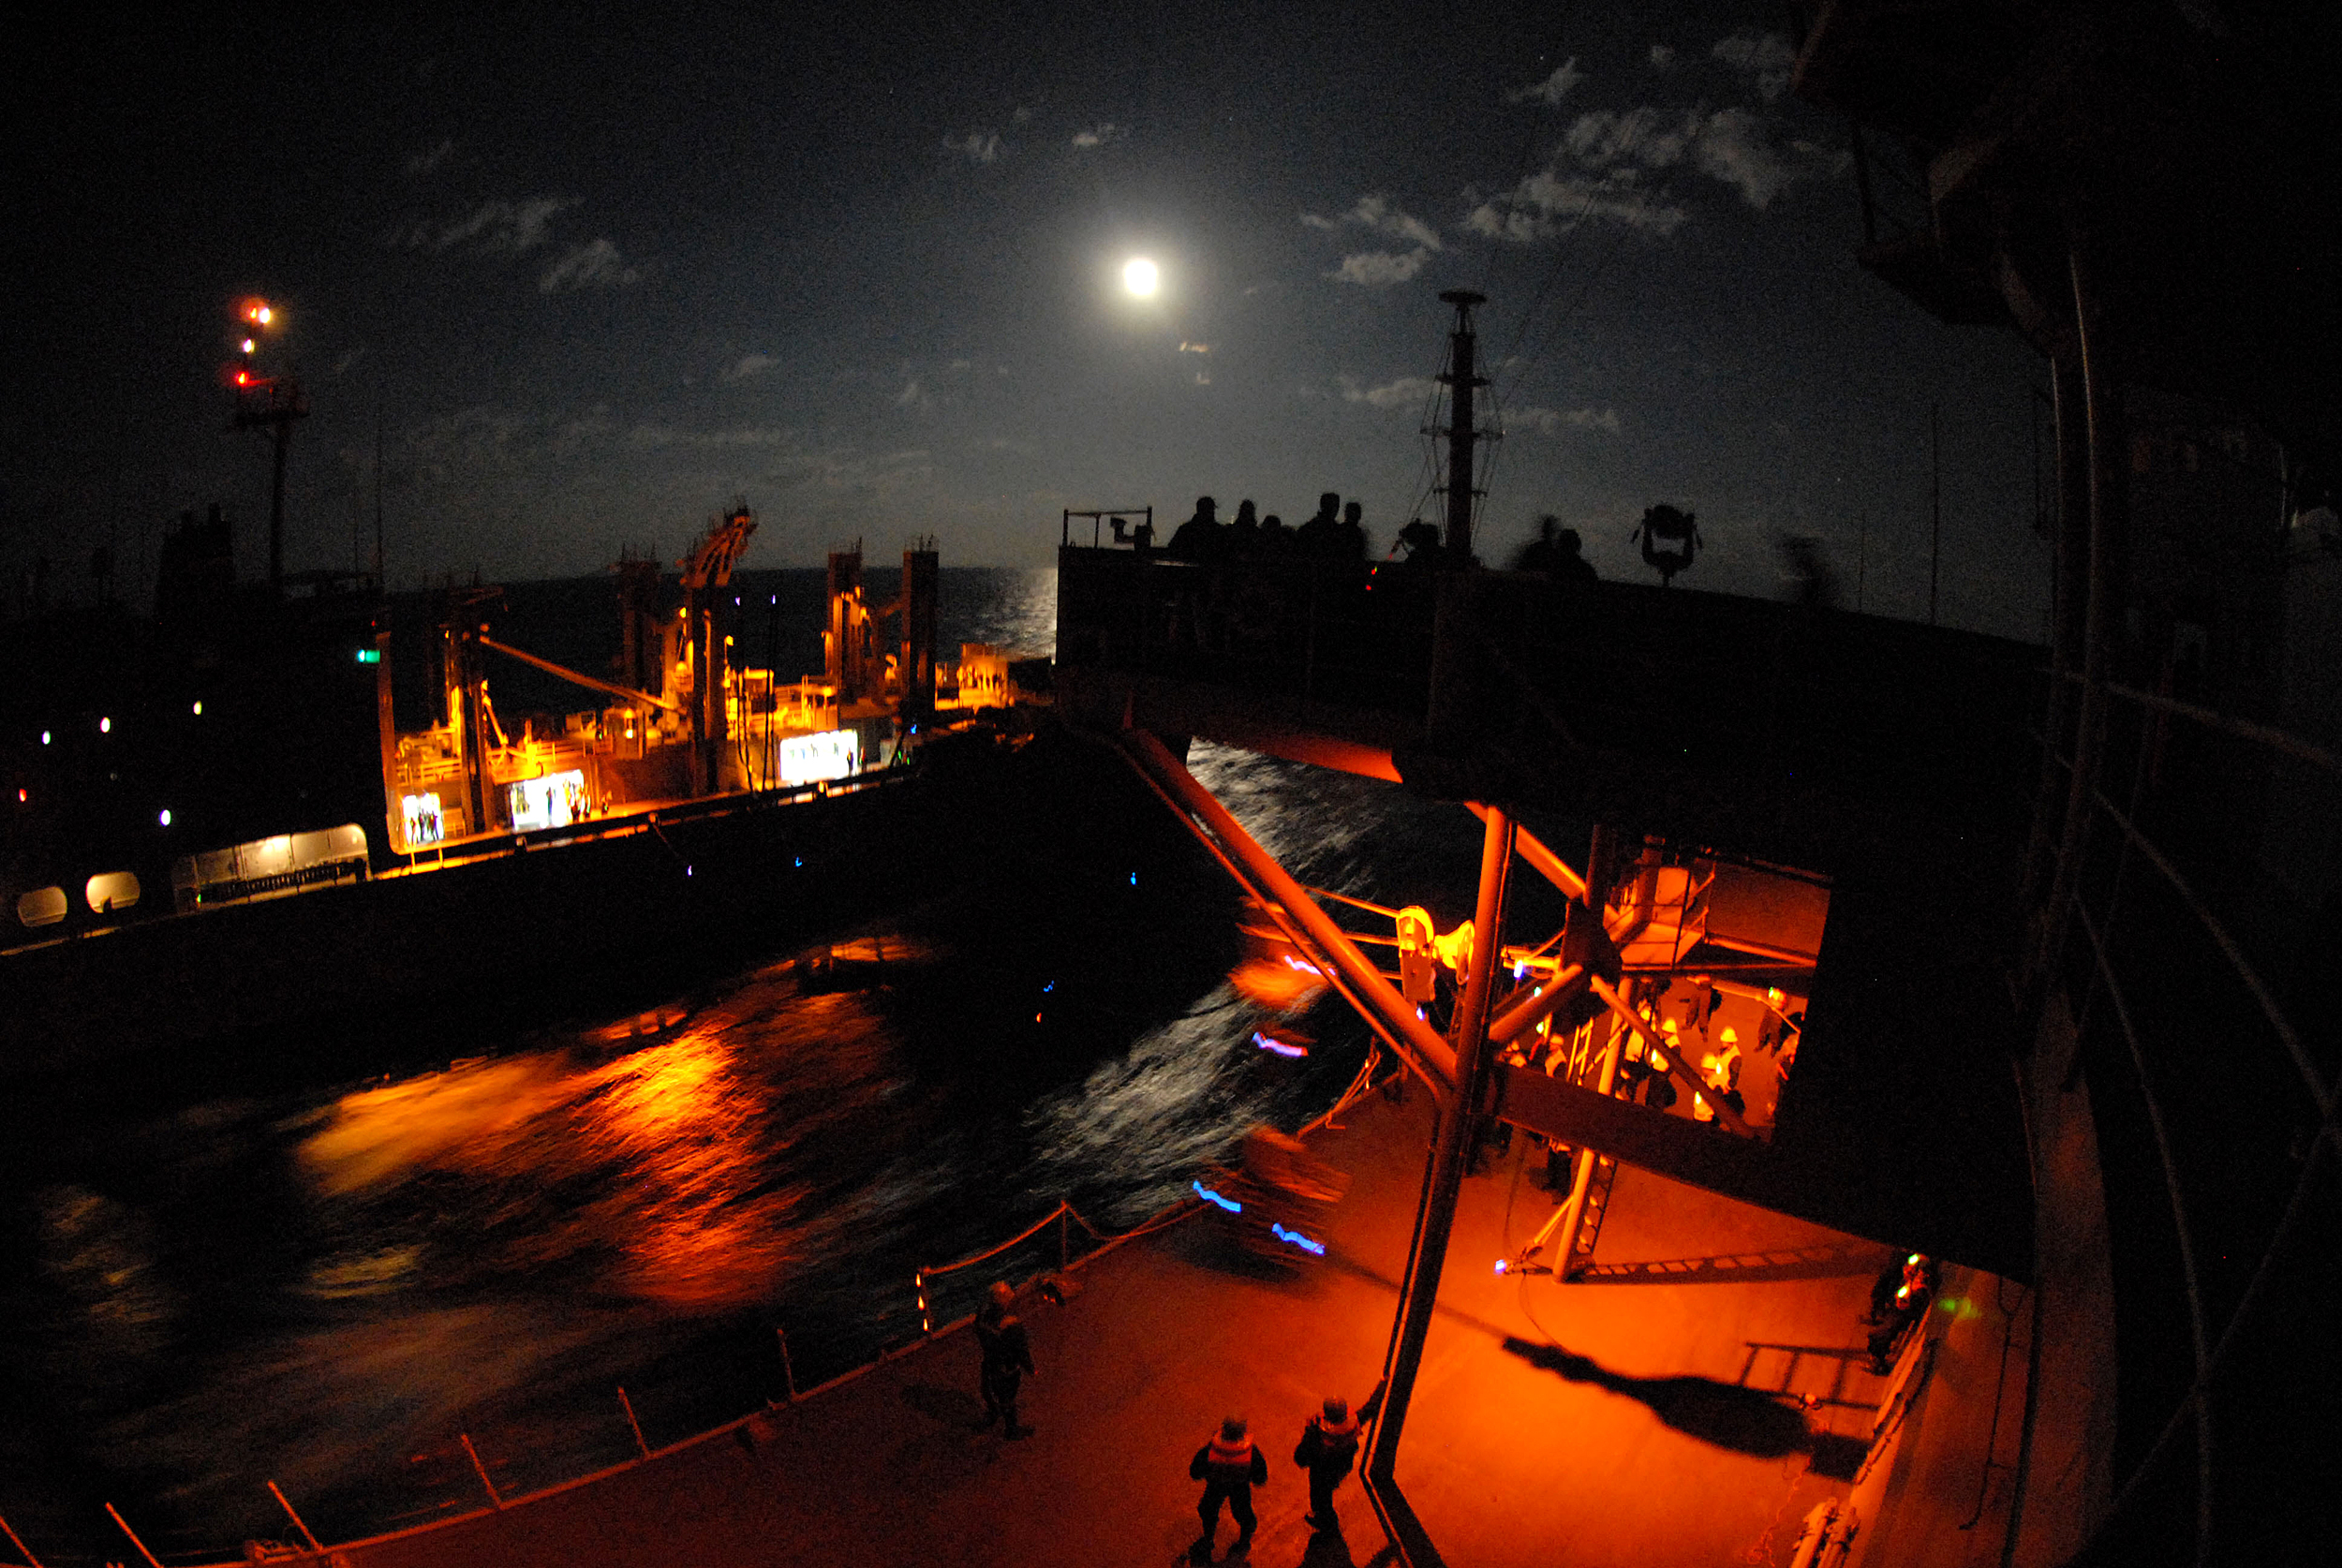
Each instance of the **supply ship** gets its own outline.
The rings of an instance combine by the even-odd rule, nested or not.
[[[373,574],[311,573],[238,589],[226,519],[185,517],[166,540],[154,622],[54,614],[12,625],[29,677],[13,695],[6,903],[9,991],[0,1071],[38,1073],[121,1053],[156,1053],[260,1028],[281,1032],[415,998],[483,998],[524,1011],[550,990],[678,952],[731,953],[780,914],[844,916],[914,871],[895,846],[961,844],[946,809],[917,781],[941,770],[966,782],[979,754],[1015,746],[1014,713],[1046,702],[1045,667],[972,643],[937,661],[938,556],[931,544],[905,551],[898,591],[874,596],[858,546],[828,558],[822,673],[788,681],[736,656],[747,615],[733,573],[757,523],[744,504],[717,516],[671,581],[654,561],[625,558],[613,569],[619,655],[605,673],[574,670],[495,635],[507,595],[495,585],[452,584],[394,605]],[[492,663],[599,700],[579,711],[498,716]]]

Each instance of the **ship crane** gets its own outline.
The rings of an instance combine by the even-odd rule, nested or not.
[[[715,628],[718,591],[729,585],[734,569],[758,525],[745,500],[736,500],[733,509],[713,521],[705,537],[679,565],[688,598],[687,614],[690,645],[689,662],[694,684],[689,705],[692,792],[704,795],[717,789],[728,729],[723,672],[724,645]]]

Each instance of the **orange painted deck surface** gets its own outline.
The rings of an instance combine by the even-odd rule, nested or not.
[[[1025,1387],[1025,1441],[977,1432],[973,1339],[956,1332],[751,1426],[754,1444],[722,1434],[564,1492],[405,1537],[343,1549],[351,1568],[521,1568],[534,1564],[733,1568],[764,1564],[1173,1564],[1197,1536],[1188,1458],[1223,1413],[1246,1413],[1271,1460],[1253,1562],[1326,1568],[1373,1561],[1386,1543],[1356,1479],[1341,1489],[1341,1534],[1311,1535],[1304,1476],[1289,1461],[1302,1421],[1327,1392],[1361,1399],[1379,1375],[1419,1189],[1431,1113],[1420,1091],[1401,1106],[1372,1095],[1312,1146],[1356,1178],[1332,1224],[1328,1255],[1288,1272],[1264,1271],[1204,1216],[1115,1250],[1081,1271],[1086,1287],[1069,1307],[1026,1306],[1039,1372]],[[1466,1184],[1441,1300],[1399,1464],[1399,1481],[1450,1564],[1468,1565],[1785,1564],[1806,1509],[1846,1486],[1813,1470],[1859,1457],[1880,1383],[1860,1368],[1859,1316],[1883,1250],[1632,1171],[1622,1172],[1597,1256],[1606,1263],[1686,1259],[1787,1249],[1834,1250],[1766,1280],[1580,1284],[1496,1279],[1490,1265],[1553,1211],[1515,1151]],[[1811,1413],[1751,1391],[1785,1386],[1826,1400]],[[1995,1519],[1971,1537],[1996,1559]],[[1214,1557],[1224,1560],[1236,1531],[1223,1518]],[[1525,1357],[1507,1339],[1566,1352]]]

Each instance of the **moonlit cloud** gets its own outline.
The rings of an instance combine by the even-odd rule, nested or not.
[[[1077,149],[1094,149],[1127,136],[1127,128],[1113,122],[1103,122],[1096,126],[1077,131],[1072,139],[1072,145]]]
[[[484,202],[464,218],[443,225],[420,225],[396,237],[394,242],[407,247],[443,252],[462,246],[475,246],[492,254],[519,255],[549,242],[552,217],[574,203],[560,199],[541,198],[520,202],[497,200]]]
[[[1771,33],[1760,34],[1743,30],[1717,42],[1711,51],[1712,57],[1751,79],[1766,103],[1777,101],[1788,87],[1797,53],[1784,36]]]
[[[1416,276],[1429,258],[1429,250],[1419,247],[1404,253],[1380,252],[1358,253],[1345,257],[1339,267],[1325,275],[1335,280],[1368,287],[1383,287],[1405,282]]]
[[[1668,169],[1681,161],[1688,146],[1700,132],[1701,117],[1697,110],[1677,113],[1645,106],[1626,111],[1598,111],[1580,115],[1564,135],[1563,148],[1570,159],[1584,169],[1606,170],[1627,162],[1648,169]]]
[[[1677,51],[1671,46],[1665,44],[1653,44],[1649,52],[1649,63],[1653,69],[1664,73],[1673,68],[1678,59]]]
[[[999,134],[990,130],[976,130],[956,138],[948,135],[942,139],[942,146],[947,151],[966,157],[972,163],[986,165],[996,162],[1004,148]]]
[[[1623,111],[1600,110],[1580,114],[1565,131],[1551,163],[1513,188],[1479,201],[1462,219],[1466,230],[1524,244],[1567,232],[1582,223],[1614,224],[1660,237],[1674,233],[1692,214],[1679,199],[1684,169],[1733,189],[1751,209],[1766,211],[1782,192],[1796,184],[1834,177],[1848,165],[1845,154],[1786,134],[1781,116],[1770,111],[1737,105],[1711,112],[1644,106]]]
[[[573,246],[540,277],[540,290],[547,294],[594,288],[615,288],[632,284],[640,278],[639,270],[625,263],[615,244],[604,237]]]
[[[895,407],[914,411],[924,411],[933,407],[933,399],[924,387],[920,378],[914,376],[908,378],[905,384],[894,400]]]
[[[1344,402],[1363,403],[1378,408],[1417,406],[1427,401],[1435,386],[1432,379],[1410,375],[1372,388],[1362,388],[1351,377],[1339,377]]]
[[[1401,209],[1386,195],[1372,194],[1362,196],[1355,205],[1337,219],[1310,212],[1299,214],[1303,225],[1323,231],[1335,231],[1345,226],[1356,227],[1406,242],[1423,250],[1439,251],[1445,247],[1437,230]]]
[[[1505,424],[1512,429],[1527,429],[1549,436],[1567,430],[1593,430],[1616,435],[1622,428],[1619,417],[1614,408],[1596,409],[1590,407],[1560,410],[1532,406],[1509,410],[1505,416]]]
[[[1207,355],[1210,352],[1208,344],[1183,340],[1178,346],[1178,352]]]
[[[1667,199],[1630,167],[1595,177],[1576,171],[1541,170],[1529,176],[1513,190],[1483,202],[1466,216],[1464,226],[1475,233],[1524,244],[1570,231],[1582,223],[1608,223],[1661,237],[1670,234],[1690,216],[1685,208]]]
[[[1434,251],[1443,248],[1439,236],[1430,226],[1401,210],[1386,197],[1379,195],[1363,196],[1344,220],[1393,237],[1409,241],[1420,247]]]
[[[1753,110],[1736,107],[1723,110],[1711,116],[1695,145],[1695,163],[1701,172],[1737,189],[1751,207],[1763,211],[1787,185],[1841,174],[1850,162],[1848,155],[1809,141],[1781,137],[1777,125]]]
[[[1558,105],[1568,93],[1584,79],[1584,73],[1578,69],[1576,58],[1572,56],[1543,81],[1507,93],[1505,101],[1515,103],[1534,100],[1549,106]]]
[[[774,367],[778,362],[774,356],[752,352],[743,356],[719,373],[719,379],[726,382],[737,382],[759,375]]]
[[[451,156],[455,145],[452,139],[441,141],[436,147],[409,157],[405,166],[406,172],[410,176],[420,176],[434,171]]]

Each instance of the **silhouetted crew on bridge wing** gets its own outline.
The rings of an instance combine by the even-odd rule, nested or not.
[[[1227,541],[1231,554],[1240,558],[1257,555],[1260,543],[1260,525],[1254,501],[1247,498],[1240,501],[1236,514],[1227,532]]]
[[[1309,1419],[1293,1456],[1296,1464],[1309,1471],[1311,1501],[1308,1522],[1318,1531],[1339,1531],[1339,1523],[1333,1504],[1333,1490],[1354,1467],[1363,1426],[1371,1421],[1379,1411],[1386,1384],[1379,1383],[1369,1399],[1354,1416],[1341,1396],[1326,1398],[1321,1413]]]
[[[1634,538],[1640,539],[1642,558],[1661,574],[1663,587],[1670,585],[1673,575],[1691,565],[1697,551],[1704,543],[1696,527],[1695,515],[1661,503],[1647,510]]]
[[[1553,559],[1548,570],[1555,582],[1566,587],[1591,587],[1600,581],[1596,570],[1584,556],[1582,539],[1576,529],[1563,529],[1555,536]]]
[[[1299,526],[1295,537],[1306,555],[1320,555],[1330,554],[1340,526],[1339,512],[1341,498],[1338,493],[1327,492],[1321,495],[1317,512]]]
[[[988,1300],[975,1319],[975,1330],[981,1351],[980,1383],[985,1408],[984,1427],[988,1428],[995,1417],[1001,1419],[1005,1437],[1015,1439],[1029,1435],[1031,1429],[1018,1425],[1016,1405],[1022,1376],[1034,1373],[1027,1331],[1021,1320],[1009,1310],[1015,1294],[1005,1281],[996,1281],[988,1288]]]
[[[1341,522],[1336,526],[1333,544],[1329,552],[1331,555],[1346,560],[1364,560],[1369,553],[1368,538],[1362,525],[1362,504],[1354,500],[1345,505]]]
[[[1560,521],[1555,514],[1545,514],[1538,519],[1538,537],[1521,547],[1515,555],[1512,568],[1516,571],[1551,574],[1556,550],[1555,533]]]
[[[1232,1415],[1223,1420],[1218,1434],[1196,1451],[1190,1467],[1191,1479],[1207,1483],[1197,1508],[1203,1533],[1196,1545],[1198,1561],[1208,1561],[1223,1501],[1241,1531],[1231,1555],[1246,1551],[1258,1521],[1251,1500],[1252,1487],[1267,1483],[1267,1472],[1266,1458],[1249,1438],[1245,1418]]]
[[[1216,517],[1216,500],[1209,496],[1198,496],[1193,515],[1176,530],[1167,545],[1167,553],[1178,559],[1202,563],[1217,562],[1225,554],[1223,531]]]
[[[1418,518],[1401,528],[1395,543],[1407,551],[1401,565],[1413,571],[1426,571],[1437,565],[1441,555],[1441,541],[1437,525]]]
[[[1287,527],[1280,515],[1271,513],[1263,518],[1260,530],[1260,545],[1263,553],[1268,555],[1282,555],[1293,547],[1295,532]]]

